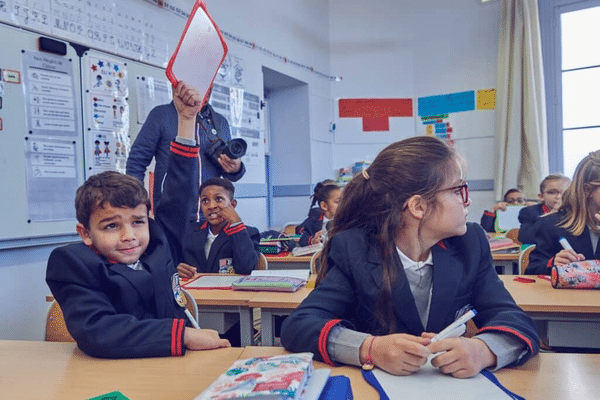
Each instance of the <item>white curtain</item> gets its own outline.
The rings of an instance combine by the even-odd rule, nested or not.
[[[547,130],[544,82],[537,0],[501,0],[498,54],[495,126],[496,135],[495,140],[496,155],[495,164],[495,194],[497,199],[501,199],[505,191],[516,186],[523,190],[527,198],[536,198],[541,180],[548,174]]]

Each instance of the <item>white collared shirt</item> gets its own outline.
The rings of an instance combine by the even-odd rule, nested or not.
[[[426,328],[430,308],[432,292],[432,287],[433,259],[431,250],[425,261],[414,261],[406,256],[398,247],[397,251],[404,269],[412,293],[416,303],[420,318],[424,327]]]

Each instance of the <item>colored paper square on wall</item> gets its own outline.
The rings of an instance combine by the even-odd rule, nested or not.
[[[465,91],[467,92],[462,92],[440,95],[418,98],[418,116],[428,116],[432,115],[457,112],[475,110],[475,91]]]
[[[375,118],[363,117],[363,132],[378,131],[389,131],[389,118]]]
[[[495,109],[496,95],[496,89],[489,89],[485,90],[477,90],[477,109],[481,110],[488,109]]]
[[[374,118],[389,117],[411,117],[413,114],[412,103],[412,99],[390,99],[362,98],[339,99],[339,117],[370,117]]]

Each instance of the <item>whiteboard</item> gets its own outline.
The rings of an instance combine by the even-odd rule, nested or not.
[[[24,76],[30,70],[22,61],[33,54],[46,55],[37,51],[39,35],[0,24],[0,36],[11,40],[4,40],[0,68],[4,71],[12,71],[13,76],[20,79],[2,83],[0,94],[2,98],[2,107],[0,111],[2,122],[0,154],[0,162],[2,177],[0,181],[0,209],[2,213],[0,229],[0,240],[71,234],[75,234],[74,192],[72,188],[83,183],[82,141],[80,136],[65,136],[61,130],[50,131],[46,130],[41,134],[32,135],[27,128],[32,119],[28,115],[31,111],[32,90]],[[71,160],[75,160],[72,170],[75,178],[67,179],[53,178],[57,192],[70,200],[63,208],[72,210],[71,218],[52,221],[37,222],[30,217],[38,211],[27,201],[38,186],[32,184],[32,174],[28,175],[28,167],[32,166],[31,156],[27,162],[26,156],[32,142],[31,138],[40,138],[40,142],[49,143],[66,143],[73,151]],[[74,128],[79,132],[81,128],[80,101],[81,95],[80,86],[79,63],[77,55],[71,47],[67,46],[67,55],[59,56],[51,55],[47,58],[59,59],[69,66],[70,74],[66,79],[72,79],[74,84],[72,88],[73,98],[67,100],[73,102],[70,108],[74,114],[70,119],[72,125],[77,121],[78,126]],[[72,182],[68,188],[64,188],[67,182]],[[42,181],[48,183],[50,179]]]

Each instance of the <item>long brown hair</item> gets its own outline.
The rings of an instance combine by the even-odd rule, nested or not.
[[[584,230],[586,225],[590,226],[593,231],[598,232],[597,227],[597,222],[594,217],[594,211],[590,209],[588,202],[591,194],[600,184],[600,149],[591,153],[580,161],[575,171],[572,182],[563,195],[563,202],[561,208],[565,213],[558,226],[566,229],[575,236],[579,236]]]
[[[317,280],[317,286],[328,272],[327,258],[331,245],[336,235],[343,231],[355,228],[363,229],[377,243],[378,251],[383,268],[383,287],[379,295],[376,318],[382,326],[390,332],[394,331],[395,327],[391,297],[392,288],[396,281],[398,272],[393,258],[396,247],[395,240],[398,233],[404,227],[403,212],[405,202],[414,195],[420,195],[432,205],[431,210],[435,209],[435,192],[445,184],[451,171],[451,161],[459,159],[455,152],[441,140],[426,136],[418,136],[393,143],[382,150],[365,172],[356,176],[346,185],[334,219],[332,228],[321,257],[321,266]]]

